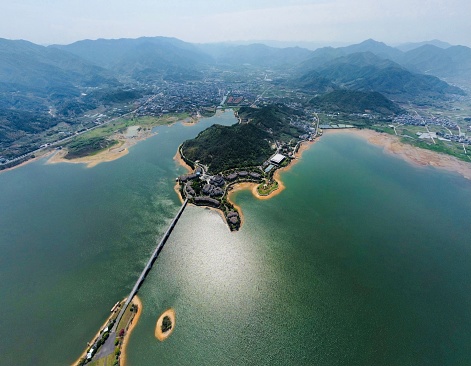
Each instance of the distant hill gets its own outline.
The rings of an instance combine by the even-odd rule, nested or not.
[[[311,58],[300,64],[300,68],[306,70],[314,70],[340,57],[347,56],[356,53],[371,53],[380,58],[392,60],[398,60],[403,56],[403,52],[387,45],[381,42],[378,42],[372,39],[365,40],[367,41],[344,47],[335,48],[329,47],[320,48],[314,51]]]
[[[451,47],[452,45],[446,42],[441,41],[436,39],[430,41],[416,42],[415,43],[411,42],[400,45],[396,47],[399,50],[403,52],[407,52],[415,49],[425,45],[430,45],[444,49]]]
[[[403,52],[393,47],[386,45],[385,43],[376,41],[372,39],[369,39],[358,44],[348,46],[340,48],[340,50],[343,50],[346,55],[357,53],[369,52],[381,58],[387,59],[395,61],[401,59]]]
[[[63,46],[55,45],[49,47],[68,51],[86,60],[109,70],[141,81],[162,76],[179,79],[176,81],[199,78],[198,67],[213,63],[212,57],[199,50],[195,45],[174,38],[162,37],[143,37],[135,39],[112,39],[86,40]]]
[[[323,110],[331,112],[358,113],[364,113],[371,112],[380,114],[384,116],[402,113],[403,111],[399,106],[388,99],[378,92],[367,92],[348,90],[338,90],[313,98],[310,102],[312,105]]]
[[[0,91],[5,91],[29,93],[42,97],[54,99],[71,96],[75,96],[79,94],[78,86],[86,87],[108,85],[118,85],[117,81],[109,72],[78,57],[67,52],[52,48],[48,48],[25,41],[15,41],[0,39]]]
[[[205,49],[212,54],[216,61],[221,64],[238,65],[249,64],[255,66],[273,67],[278,66],[292,66],[306,60],[312,56],[313,52],[309,50],[299,47],[279,48],[271,47],[261,44],[250,44],[252,45],[228,46],[222,46],[218,48],[215,46],[206,47],[202,46],[203,51]]]
[[[385,95],[394,100],[402,101],[432,98],[443,98],[450,94],[465,94],[462,90],[447,83],[433,76],[413,73],[396,63],[387,59],[383,59],[369,52],[356,53],[341,57],[335,59],[322,65],[315,70],[319,76],[328,80],[342,89],[365,91],[374,91]],[[309,79],[313,73],[308,72],[297,80]],[[302,83],[298,84],[302,87]]]
[[[402,59],[402,64],[409,68],[417,70],[423,73],[434,75],[441,77],[451,77],[471,79],[471,48],[463,46],[452,46],[445,49],[432,45],[427,44],[407,52]]]

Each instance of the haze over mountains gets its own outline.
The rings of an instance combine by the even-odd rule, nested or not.
[[[259,77],[263,77],[265,70],[270,69],[274,77],[273,84],[314,95],[340,90],[347,90],[371,93],[380,93],[390,99],[398,102],[447,99],[450,95],[465,95],[463,90],[446,82],[466,85],[471,79],[471,49],[464,46],[453,46],[437,40],[394,47],[370,39],[358,44],[338,48],[324,47],[314,51],[298,47],[278,48],[260,44],[239,45],[231,44],[192,44],[175,38],[159,37],[144,37],[136,39],[85,40],[66,45],[41,46],[25,41],[0,39],[0,142],[11,142],[24,134],[44,130],[68,117],[79,115],[100,105],[108,105],[116,101],[132,100],[146,94],[153,83],[166,82],[182,83],[202,81],[217,69],[221,78],[236,74],[238,80],[244,81],[246,70],[258,72]],[[381,102],[387,111],[398,110]],[[364,100],[365,95],[358,96]]]

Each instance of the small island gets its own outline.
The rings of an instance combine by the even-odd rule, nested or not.
[[[279,184],[274,177],[275,170],[287,166],[293,160],[302,142],[314,140],[318,133],[318,120],[316,116],[307,116],[281,104],[272,104],[260,108],[246,107],[241,108],[236,112],[239,122],[232,126],[213,125],[200,133],[195,139],[185,141],[179,148],[179,156],[192,169],[191,173],[177,177],[180,195],[196,205],[219,209],[223,214],[231,231],[237,231],[241,224],[241,212],[228,200],[228,195],[235,185],[242,183],[257,183],[257,195],[268,196],[279,188]]]
[[[175,328],[176,320],[176,314],[174,309],[170,308],[161,314],[157,321],[155,331],[155,335],[158,340],[163,341],[167,339],[171,335]]]

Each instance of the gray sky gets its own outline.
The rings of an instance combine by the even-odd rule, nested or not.
[[[172,36],[191,42],[212,42],[244,40],[269,40],[354,43],[370,38],[390,44],[437,39],[456,44],[471,46],[471,0],[393,0],[243,0],[229,1],[217,0],[17,0],[0,0],[0,38],[25,39],[39,44],[68,43],[83,39],[114,38],[149,36]]]

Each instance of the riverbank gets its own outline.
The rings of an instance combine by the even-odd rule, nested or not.
[[[439,153],[417,147],[401,142],[400,137],[365,129],[349,129],[347,130],[327,130],[323,132],[327,134],[346,133],[353,134],[362,138],[374,145],[382,147],[385,152],[401,158],[411,164],[418,166],[429,166],[457,173],[471,181],[471,163],[467,163],[452,156]]]
[[[132,332],[137,324],[142,313],[143,305],[142,307],[142,302],[138,296],[136,295],[133,299],[131,303],[132,304],[137,305],[137,311],[130,323],[129,327],[124,336],[121,348],[120,361],[121,359],[120,365],[123,366],[126,364],[126,351],[129,340],[131,336]]]

